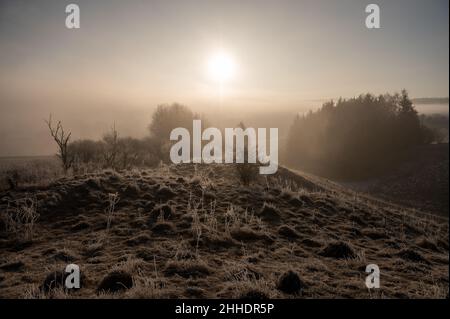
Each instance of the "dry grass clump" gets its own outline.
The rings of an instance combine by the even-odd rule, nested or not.
[[[160,299],[168,297],[168,292],[166,287],[166,283],[164,279],[154,278],[146,275],[140,272],[137,276],[135,276],[133,281],[134,283],[132,287],[125,293],[124,297],[132,299]]]
[[[294,240],[300,237],[300,236],[297,231],[293,228],[287,225],[283,225],[278,228],[278,234],[287,238],[290,240]]]
[[[118,193],[109,193],[108,196],[107,202],[108,208],[107,206],[106,213],[107,221],[106,230],[109,231],[113,217],[113,215],[115,211],[115,207],[118,202],[119,202],[119,198]]]
[[[161,204],[154,207],[151,213],[150,212],[149,224],[152,225],[157,221],[164,221],[169,219],[174,216],[175,212],[175,208],[169,203],[164,203],[166,204]]]
[[[254,230],[247,226],[244,226],[244,227],[232,229],[230,232],[231,237],[239,241],[255,241],[263,239],[268,239],[265,234],[259,231]]]
[[[199,165],[195,164],[194,167],[194,173],[190,180],[189,181],[190,184],[195,186],[195,185],[200,187],[202,191],[204,191],[208,189],[214,189],[214,183],[211,178],[211,175],[213,175],[212,171],[210,171],[204,168],[200,169]]]
[[[44,280],[40,288],[44,293],[48,293],[55,289],[62,288],[64,288],[65,284],[65,281],[68,275],[69,274],[63,271],[59,270],[57,271],[53,271],[48,274]]]
[[[16,200],[8,204],[6,211],[3,217],[3,221],[6,232],[23,240],[28,241],[32,241],[35,231],[35,225],[40,216],[37,210],[37,201],[35,197],[25,197],[25,198]]]
[[[127,240],[126,243],[129,246],[136,246],[149,243],[150,241],[151,243],[151,238],[148,234],[144,233],[140,234],[139,234]]]
[[[105,297],[109,294],[114,294],[123,292],[128,290],[134,287],[136,282],[135,274],[142,274],[146,263],[143,259],[135,259],[128,255],[119,263],[113,266],[110,270],[103,278],[100,282],[96,289],[97,293]],[[139,281],[142,288],[142,278],[140,278]],[[156,268],[155,273],[156,275]]]
[[[300,293],[302,289],[304,289],[305,285],[297,273],[291,270],[287,271],[288,272],[283,273],[281,277],[280,277],[277,285],[277,289],[287,294],[298,294]]]
[[[265,225],[262,223],[261,219],[248,212],[249,211],[234,205],[229,205],[225,214],[218,214],[216,210],[216,206],[215,202],[210,203],[208,208],[203,208],[203,201],[196,204],[189,203],[188,208],[189,214],[192,218],[191,229],[197,253],[201,244],[207,245],[213,249],[220,247],[225,248],[238,244],[234,240],[243,241],[249,241],[269,238],[266,233]]]
[[[324,248],[322,250],[319,254],[322,256],[327,257],[338,259],[350,259],[358,257],[354,250],[348,243],[344,242],[331,242]]]
[[[106,292],[113,293],[123,291],[129,289],[133,286],[133,280],[132,275],[124,271],[115,270],[107,274],[102,280],[99,285],[97,289],[98,292]]]
[[[24,299],[71,299],[75,297],[73,294],[69,294],[69,290],[68,290],[61,286],[56,287],[51,289],[50,291],[46,292],[37,285],[35,284],[29,284],[24,290],[21,296]]]
[[[212,268],[208,266],[206,262],[198,258],[194,259],[182,260],[171,260],[166,264],[166,268],[164,270],[164,274],[167,276],[171,276],[178,275],[184,278],[188,278],[193,277],[193,278],[202,277],[206,277],[214,272]]]
[[[105,247],[105,238],[104,236],[100,236],[95,240],[87,243],[84,246],[82,253],[84,257],[90,258],[94,258],[99,256],[103,254],[103,251]]]
[[[422,254],[414,250],[410,249],[404,249],[397,253],[399,257],[405,260],[422,263],[428,264],[429,262]]]
[[[266,278],[262,276],[260,272],[255,269],[250,265],[246,263],[230,261],[226,263],[226,272],[224,276],[225,283],[223,291],[219,293],[219,297],[229,298],[250,299],[269,299],[278,297],[278,293],[275,286],[273,278]]]
[[[269,223],[270,224],[279,224],[281,221],[281,214],[278,208],[273,204],[264,202],[263,206],[261,209],[258,213],[258,217],[259,217],[264,221]]]
[[[259,168],[256,164],[248,163],[235,164],[237,176],[240,182],[245,186],[249,186],[249,185],[257,180],[259,175]]]

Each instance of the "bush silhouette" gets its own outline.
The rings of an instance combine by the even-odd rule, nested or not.
[[[192,133],[192,121],[195,119],[200,119],[198,115],[193,113],[188,107],[177,103],[165,104],[158,105],[152,116],[152,120],[148,128],[150,133],[150,135],[154,142],[158,157],[165,162],[169,162],[169,151],[171,143],[169,138],[171,132],[174,128],[181,127],[188,129]]]

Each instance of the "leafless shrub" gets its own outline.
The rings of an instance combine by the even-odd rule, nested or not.
[[[119,151],[119,136],[114,124],[111,130],[111,132],[104,135],[103,140],[105,143],[104,158],[105,166],[111,168],[116,169],[117,163],[116,164]]]
[[[243,163],[241,164],[236,164],[236,169],[237,175],[240,181],[244,186],[248,186],[257,179],[258,175],[258,167],[253,163]]]
[[[256,163],[244,162],[246,163],[239,163],[235,164],[236,170],[237,175],[240,181],[244,186],[248,186],[253,182],[257,180],[259,169]],[[238,150],[236,148],[236,153],[239,153],[245,161],[245,155],[248,154],[248,144],[245,144],[244,149]],[[241,122],[238,126],[244,130],[246,129],[245,125]]]
[[[71,132],[68,133],[64,131],[61,121],[58,121],[57,125],[53,127],[52,118],[50,114],[48,121],[45,121],[50,131],[51,135],[57,144],[59,149],[58,152],[58,157],[61,159],[65,174],[72,167],[73,163],[73,158],[68,150],[68,144],[71,136]]]

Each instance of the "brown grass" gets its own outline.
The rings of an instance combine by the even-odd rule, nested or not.
[[[33,227],[33,242],[18,241],[0,222],[0,298],[233,298],[442,298],[448,295],[448,219],[422,214],[396,206],[383,205],[364,197],[341,191],[331,184],[317,183],[305,175],[297,175],[281,167],[277,175],[245,186],[240,185],[233,168],[227,165],[207,166],[197,165],[163,166],[158,168],[116,172],[104,171],[65,177],[31,188],[21,188],[0,193],[0,211],[2,218],[9,204],[27,198],[36,198],[36,212],[41,215]],[[69,261],[78,264],[85,278],[81,290],[69,292],[57,288],[45,293],[38,289],[50,273],[62,270]],[[113,271],[124,271],[132,277],[133,286],[113,292],[98,291],[99,284]],[[379,264],[381,271],[382,289],[368,291],[364,284],[365,266],[370,263]],[[287,290],[279,282],[288,271],[296,273],[302,282],[299,290],[290,281],[294,276],[288,276]],[[104,214],[111,209],[109,196],[116,193],[120,200],[115,203],[108,229]]]

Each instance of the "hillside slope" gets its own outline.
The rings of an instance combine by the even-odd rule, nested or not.
[[[344,185],[360,192],[362,192],[406,206],[420,210],[449,217],[449,146],[447,142],[446,144],[440,144],[426,145],[414,148],[407,156],[408,160],[402,163],[399,167],[395,167],[383,176],[362,182],[342,183]]]
[[[45,187],[28,188],[0,194],[0,260],[0,297],[33,298],[102,298],[106,297],[129,298],[238,298],[242,297],[303,298],[417,298],[428,297],[445,298],[448,294],[448,219],[431,216],[422,216],[403,208],[382,204],[364,197],[316,182],[313,178],[281,168],[276,175],[266,179],[262,177],[249,187],[240,186],[233,167],[224,165],[202,166],[184,165],[116,173],[109,171],[63,178]],[[8,232],[5,226],[12,226],[6,217],[25,208],[34,209],[31,203],[37,203],[37,211],[40,215],[33,232],[33,240],[21,238],[21,229],[15,233]],[[82,289],[68,292],[60,288],[63,276],[61,272],[68,263],[79,264],[82,274]],[[369,291],[365,286],[366,265],[376,263],[381,269],[381,289]],[[117,200],[108,229],[107,212],[116,192]]]

